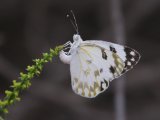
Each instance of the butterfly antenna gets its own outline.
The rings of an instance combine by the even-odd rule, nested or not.
[[[73,17],[74,21],[73,21],[68,13],[67,15],[66,17],[70,20],[70,21],[74,28],[77,33],[78,34],[79,34],[78,27],[75,16],[72,10],[70,11]]]
[[[67,14],[67,17],[70,21],[74,28],[77,33],[78,33],[77,30],[76,25],[75,25],[70,17],[71,16]]]
[[[77,22],[73,11],[71,10],[72,15],[74,19],[74,23],[76,27],[77,31],[76,29],[77,33],[78,34],[79,34]]]

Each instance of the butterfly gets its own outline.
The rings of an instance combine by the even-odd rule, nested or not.
[[[69,41],[65,44],[64,45],[64,49],[60,51],[60,52],[59,56],[61,61],[67,64],[70,64],[71,81],[71,85],[74,92],[79,95],[88,98],[93,98],[95,97],[106,90],[109,86],[110,82],[114,79],[119,77],[125,73],[129,70],[133,68],[133,66],[137,64],[141,56],[140,55],[137,51],[129,47],[109,42],[97,40],[89,40],[83,41],[80,35],[79,36],[78,28],[75,17],[75,16],[72,10],[71,12],[73,16],[74,22],[70,19],[70,21],[75,29],[77,33],[73,35],[73,43]],[[66,52],[65,51],[66,49],[70,49]],[[69,17],[69,15],[66,16]]]
[[[129,47],[116,44],[109,42],[97,40],[89,40],[83,41],[80,35],[76,34],[74,35],[73,36],[73,43],[69,41],[63,46],[68,46],[69,44],[69,51],[67,52],[63,51],[65,50],[60,51],[60,52],[59,56],[61,61],[67,64],[70,64],[71,82],[72,88],[75,93],[81,96],[88,98],[93,98],[95,97],[106,90],[109,86],[110,82],[114,79],[119,77],[125,73],[129,70],[133,68],[133,66],[137,64],[140,58],[140,54],[135,50]]]

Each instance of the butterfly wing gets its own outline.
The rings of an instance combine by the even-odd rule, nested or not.
[[[109,86],[109,82],[115,78],[120,76],[122,72],[124,69],[125,65],[122,59],[115,53],[100,46],[91,44],[83,44],[85,45],[81,45],[73,55],[72,59],[70,63],[71,79],[72,88],[74,92],[84,97],[92,98],[96,96],[100,93],[106,90]]]
[[[121,58],[125,65],[124,70],[123,69],[122,74],[133,68],[133,66],[137,64],[141,56],[140,55],[137,51],[129,47],[125,46],[124,46],[117,44],[109,42],[97,40],[87,40],[86,42],[85,40],[83,44],[86,45],[96,45],[106,49],[110,51],[115,53]]]

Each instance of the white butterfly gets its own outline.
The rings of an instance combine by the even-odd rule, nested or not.
[[[71,79],[71,83],[73,91],[77,94],[81,96],[89,98],[93,98],[97,96],[99,94],[103,92],[109,87],[109,83],[114,79],[120,76],[130,69],[135,65],[136,65],[140,58],[140,54],[136,51],[135,50],[128,47],[104,41],[94,40],[89,40],[83,41],[79,34],[78,33],[78,28],[75,17],[73,11],[71,11],[71,12],[73,16],[74,22],[70,19],[70,21],[75,29],[77,33],[77,34],[73,35],[73,43],[69,41],[65,44],[63,45],[65,49],[69,48],[69,52],[64,52],[64,50],[61,51],[59,55],[61,61],[65,63],[70,64]],[[71,17],[68,14],[67,17]]]
[[[70,50],[68,52],[64,52],[64,50],[61,51],[59,55],[61,61],[65,63],[70,64],[71,79],[71,83],[73,91],[77,94],[81,96],[89,98],[93,98],[97,96],[99,94],[103,92],[109,87],[109,83],[114,79],[120,76],[130,69],[135,65],[136,65],[140,58],[140,54],[138,52],[131,48],[108,42],[104,41],[95,40],[91,40],[83,41],[79,34],[75,34],[73,37],[73,43],[70,42],[70,41],[65,44],[64,47],[70,46]]]

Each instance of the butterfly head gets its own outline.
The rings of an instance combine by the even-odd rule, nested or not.
[[[81,42],[82,40],[81,36],[77,34],[74,34],[73,37],[73,41],[76,42]]]

